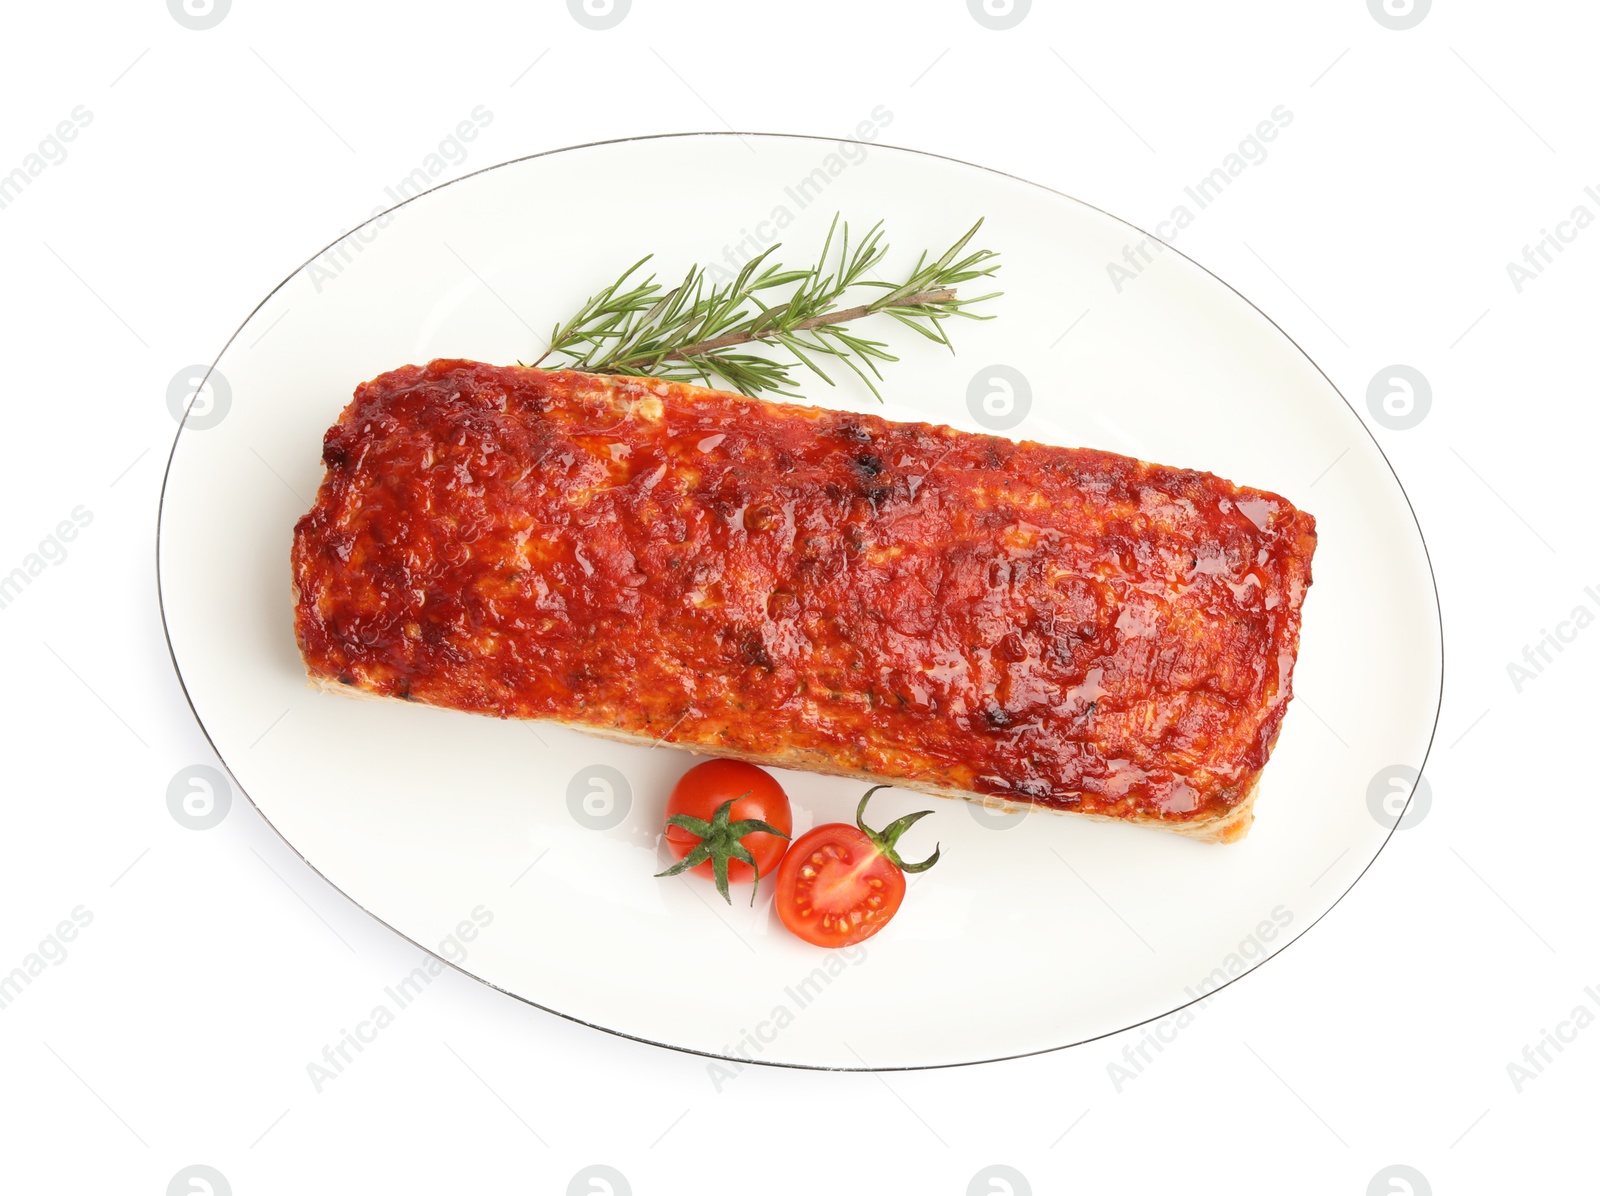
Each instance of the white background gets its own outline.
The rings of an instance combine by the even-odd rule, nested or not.
[[[586,1165],[609,1164],[635,1193],[718,1190],[962,1193],[988,1164],[1013,1166],[1033,1191],[1402,1192],[1380,1172],[1406,1163],[1437,1193],[1573,1189],[1591,1173],[1600,1027],[1569,1022],[1580,1004],[1600,1015],[1600,955],[1591,918],[1596,785],[1586,766],[1598,631],[1586,629],[1518,692],[1506,667],[1581,604],[1600,615],[1600,567],[1591,526],[1595,387],[1588,373],[1600,226],[1584,229],[1519,293],[1505,268],[1581,203],[1600,218],[1590,59],[1598,22],[1579,6],[1442,2],[1411,30],[1386,29],[1360,0],[1226,5],[1040,3],[1011,31],[988,30],[960,3],[756,5],[642,1],[612,30],[586,29],[561,4],[237,3],[214,29],[188,30],[155,2],[11,6],[0,90],[0,175],[19,165],[80,104],[93,119],[0,213],[8,446],[0,574],[19,564],[78,506],[94,519],[0,616],[6,698],[0,973],[20,964],[78,906],[94,919],[0,1015],[5,1190],[162,1193],[187,1164],[214,1166],[235,1192],[564,1191]],[[1108,1069],[1144,1031],[1012,1063],[878,1076],[749,1069],[717,1089],[706,1062],[563,1022],[448,972],[320,1095],[305,1067],[416,964],[418,952],[333,892],[238,798],[221,826],[196,833],[168,815],[167,782],[210,756],[171,669],[157,614],[153,538],[162,467],[175,430],[165,393],[176,371],[211,358],[258,300],[301,262],[363,218],[478,104],[494,119],[450,175],[569,143],[655,132],[729,128],[845,136],[879,104],[894,114],[881,139],[1010,171],[1152,227],[1279,104],[1294,123],[1175,243],[1251,298],[1301,343],[1365,417],[1368,381],[1396,362],[1418,368],[1433,386],[1428,418],[1405,432],[1370,423],[1414,502],[1439,578],[1446,637],[1446,699],[1428,771],[1433,803],[1306,940],[1221,994],[1120,1090]],[[1518,1089],[1507,1067],[1566,1021],[1571,1040]],[[631,184],[694,188],[690,175]]]

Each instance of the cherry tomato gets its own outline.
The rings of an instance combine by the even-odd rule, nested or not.
[[[688,870],[715,880],[722,895],[728,899],[727,886],[730,881],[743,882],[771,875],[786,851],[792,827],[790,803],[780,784],[767,772],[749,763],[715,758],[695,766],[680,778],[667,800],[665,837],[669,849],[680,862],[661,876]]]
[[[855,826],[835,822],[813,828],[794,842],[779,866],[774,902],[782,924],[803,940],[822,947],[842,947],[861,942],[879,932],[898,911],[906,891],[905,873],[924,871],[938,861],[939,850],[922,863],[907,865],[899,856],[895,843],[912,824],[933,811],[921,811],[897,820],[879,832],[871,829],[863,821],[866,804],[881,785],[866,792],[858,806]]]

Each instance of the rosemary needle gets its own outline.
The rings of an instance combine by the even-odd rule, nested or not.
[[[796,398],[794,371],[801,366],[834,385],[822,362],[838,362],[853,371],[881,401],[879,364],[898,360],[882,342],[859,335],[846,326],[871,316],[886,316],[950,348],[943,322],[949,318],[988,319],[967,309],[1000,293],[961,298],[955,288],[973,279],[992,276],[998,268],[996,252],[966,249],[984,221],[980,220],[936,259],[921,253],[914,268],[898,283],[869,278],[888,253],[881,220],[854,246],[848,228],[836,213],[815,264],[807,269],[786,269],[772,259],[777,243],[745,263],[730,281],[714,282],[705,267],[694,265],[678,285],[665,292],[654,274],[638,279],[650,257],[637,261],[553,331],[549,349],[533,365],[557,356],[569,367],[593,373],[646,375],[711,384],[718,377],[732,389],[752,396],[768,391]],[[735,349],[758,344],[786,352],[788,361]]]

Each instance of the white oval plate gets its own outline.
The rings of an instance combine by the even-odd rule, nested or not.
[[[207,384],[178,434],[163,493],[158,552],[163,613],[174,659],[197,717],[244,793],[309,863],[370,914],[479,979],[542,1008],[614,1032],[689,1051],[822,1068],[909,1068],[999,1059],[1078,1043],[1170,1012],[1254,967],[1305,931],[1351,887],[1392,831],[1368,806],[1373,778],[1391,766],[1423,766],[1441,694],[1441,635],[1431,569],[1407,498],[1362,422],[1310,360],[1261,311],[1175,250],[1160,254],[1118,295],[1105,269],[1144,234],[1113,217],[1032,183],[928,154],[789,136],[699,134],[593,144],[507,163],[424,194],[364,226],[287,279],[251,315],[214,366],[227,385]],[[1003,364],[1026,378],[1032,406],[1010,435],[1198,468],[1282,494],[1317,517],[1319,536],[1291,705],[1244,843],[1216,847],[1162,832],[1040,813],[998,821],[965,803],[885,792],[874,805],[878,820],[934,805],[906,845],[917,856],[941,841],[944,860],[914,882],[895,923],[860,948],[831,953],[800,943],[777,924],[765,884],[756,908],[723,905],[699,878],[654,879],[665,795],[694,758],[675,749],[622,746],[559,728],[320,694],[307,687],[291,629],[290,532],[321,481],[320,440],[360,382],[399,365],[447,355],[500,363],[537,358],[546,331],[633,260],[653,251],[663,277],[782,237],[785,262],[809,261],[837,209],[860,231],[884,218],[897,270],[924,247],[942,248],[982,215],[981,243],[1003,255],[995,320],[955,325],[956,357],[898,330],[882,408],[860,386],[803,384],[813,402],[983,430],[968,407],[969,382]],[[804,773],[778,772],[796,807],[796,829],[850,818],[861,784]],[[606,786],[588,779],[595,764],[620,774],[606,819]]]

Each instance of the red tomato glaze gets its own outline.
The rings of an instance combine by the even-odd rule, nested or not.
[[[375,693],[503,717],[560,719],[772,763],[935,784],[1087,813],[1177,821],[1214,816],[1240,801],[1265,762],[1285,711],[1315,536],[1314,520],[1279,497],[1199,473],[1087,449],[1057,448],[858,414],[766,402],[679,384],[443,360],[399,369],[364,384],[324,441],[325,482],[293,536],[297,636],[310,673]]]

